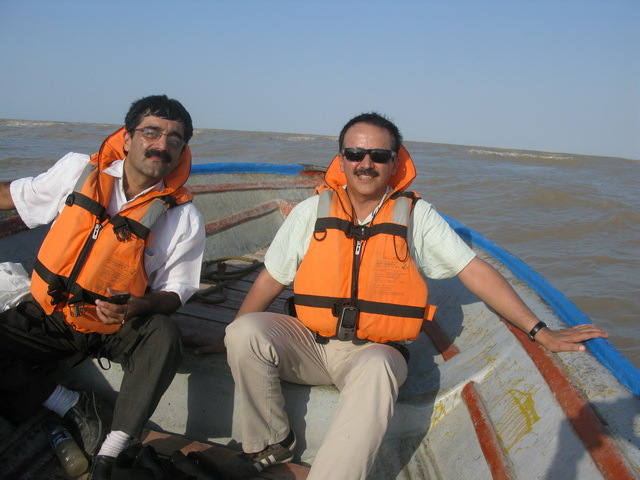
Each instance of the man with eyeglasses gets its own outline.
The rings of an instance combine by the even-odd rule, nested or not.
[[[123,127],[106,139],[99,152],[91,156],[70,152],[42,175],[0,184],[0,209],[16,209],[26,225],[32,228],[55,220],[38,253],[31,281],[32,300],[0,313],[0,413],[16,425],[28,419],[41,405],[58,414],[87,456],[93,457],[89,480],[110,479],[113,461],[143,429],[172,380],[182,360],[181,332],[169,317],[198,289],[205,236],[203,218],[191,201],[194,196],[183,186],[190,174],[191,154],[187,144],[193,133],[191,117],[181,103],[162,95],[144,97],[131,105]],[[48,379],[45,365],[64,359],[76,363],[91,355],[122,364],[124,375],[113,411],[91,391],[73,391]]]
[[[473,292],[550,350],[584,350],[578,342],[606,333],[591,325],[556,332],[544,327],[497,271],[478,258],[428,203],[407,189],[415,176],[415,168],[395,124],[375,112],[354,117],[344,126],[339,137],[339,152],[325,174],[327,186],[318,194],[295,207],[276,235],[266,255],[265,266],[244,301],[234,321],[226,328],[225,341],[228,360],[237,387],[244,454],[224,467],[231,479],[249,478],[270,465],[292,461],[297,442],[285,412],[280,379],[307,385],[336,385],[341,392],[338,407],[310,469],[308,480],[363,480],[371,468],[393,412],[399,389],[407,377],[408,350],[403,344],[417,337],[424,319],[433,316],[434,307],[427,305],[427,288],[423,277],[442,278],[457,276]],[[291,315],[264,312],[274,299],[293,282],[295,310]],[[219,339],[198,352],[216,352],[222,348]]]

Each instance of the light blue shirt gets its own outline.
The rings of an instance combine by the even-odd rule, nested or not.
[[[420,199],[415,205],[409,226],[408,241],[411,254],[418,268],[425,277],[436,279],[450,278],[461,272],[475,257],[475,253],[455,232],[430,203]],[[293,281],[299,266],[309,246],[317,217],[317,207],[320,196],[316,195],[303,201],[294,208],[278,231],[265,256],[265,266],[273,278],[284,285],[290,285]],[[377,210],[361,223],[368,223]]]

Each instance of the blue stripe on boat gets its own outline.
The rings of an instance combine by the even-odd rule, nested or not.
[[[209,163],[205,164],[192,164],[191,170],[191,174],[204,174],[237,173],[264,173],[286,175],[297,175],[303,170],[303,166],[298,164],[283,164],[257,163]]]

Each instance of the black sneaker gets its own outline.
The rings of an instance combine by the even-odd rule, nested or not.
[[[79,392],[80,396],[77,403],[64,415],[64,422],[65,426],[72,434],[80,447],[89,459],[95,455],[106,436],[111,421],[112,411],[110,407],[100,400],[100,399],[93,390]]]
[[[287,463],[293,460],[296,443],[296,438],[293,430],[290,430],[289,434],[286,439],[279,443],[274,445],[270,445],[262,451],[257,453],[248,454],[252,459],[254,463],[254,467],[258,473],[267,467],[278,464]]]
[[[266,468],[275,465],[290,462],[293,460],[296,443],[296,438],[292,429],[287,438],[278,444],[270,445],[260,452],[249,454],[243,453],[234,457],[223,464],[219,465],[224,474],[228,476],[231,480],[245,480],[252,479]]]
[[[112,476],[112,470],[115,459],[114,457],[99,455],[94,458],[92,464],[87,480],[111,480]]]

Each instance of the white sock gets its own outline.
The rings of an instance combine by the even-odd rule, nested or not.
[[[43,404],[44,407],[56,413],[61,417],[64,417],[68,410],[72,408],[77,402],[79,398],[79,393],[76,391],[70,390],[60,385],[57,385],[54,391]]]
[[[97,455],[104,456],[115,457],[129,446],[131,438],[129,435],[122,431],[113,431],[108,434]]]

